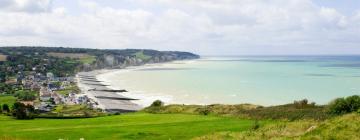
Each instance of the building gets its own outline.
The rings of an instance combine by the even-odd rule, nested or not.
[[[51,97],[51,91],[50,91],[45,88],[41,88],[40,91],[40,100],[43,101],[49,101]]]
[[[46,75],[46,76],[49,81],[53,81],[54,79],[54,74],[50,72],[49,71]]]

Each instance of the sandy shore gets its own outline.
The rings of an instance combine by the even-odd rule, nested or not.
[[[108,85],[104,85],[101,81],[96,78],[97,75],[106,73],[109,72],[116,71],[119,69],[106,70],[108,69],[105,69],[101,70],[96,70],[88,72],[81,72],[76,75],[78,86],[81,89],[82,93],[87,95],[90,99],[96,103],[94,107],[102,109],[108,112],[131,112],[136,111],[141,109],[142,107],[132,102],[134,99],[123,96],[118,92],[109,92],[112,90],[124,90],[122,89],[112,89],[108,88]]]

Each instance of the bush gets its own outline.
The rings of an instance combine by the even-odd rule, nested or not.
[[[206,107],[201,109],[200,109],[199,113],[202,115],[206,115],[210,114],[211,111]]]
[[[313,107],[317,104],[315,102],[311,102],[310,105],[307,99],[302,99],[304,100],[294,101],[293,105],[294,104],[296,108],[304,108],[309,107]]]
[[[340,98],[336,99],[332,102],[329,105],[329,110],[328,108],[329,113],[334,114],[343,114],[347,113],[354,112],[358,111],[360,108],[360,96],[356,95],[355,95],[344,98]]]
[[[251,130],[252,128],[252,130],[256,130],[260,128],[260,124],[258,120],[255,120],[253,125],[252,126]]]
[[[154,101],[151,105],[151,107],[160,107],[164,105],[164,104],[161,100],[158,100]]]
[[[7,104],[3,104],[2,109],[5,113],[6,110],[6,112],[10,112],[10,109],[8,105]]]

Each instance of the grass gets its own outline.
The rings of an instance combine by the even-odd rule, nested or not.
[[[86,108],[84,105],[60,105],[56,107],[54,111],[54,112],[59,113],[75,113],[79,111],[80,110],[82,110]]]
[[[71,84],[73,85],[68,86],[64,89],[55,91],[56,93],[64,95],[68,95],[69,93],[73,92],[77,94],[80,93],[80,89],[78,88],[76,84]]]
[[[326,108],[323,106],[306,105],[302,107],[300,107],[294,104],[290,104],[274,106],[266,107],[258,106],[249,104],[229,105],[214,104],[214,105],[203,106],[199,105],[170,105],[159,107],[149,107],[143,110],[144,112],[155,113],[174,113],[197,114],[202,114],[207,111],[209,114],[225,116],[230,116],[242,118],[257,119],[267,119],[288,120],[313,119],[318,120],[324,120],[332,116],[326,112]]]
[[[218,132],[211,134],[195,138],[195,140],[210,140],[225,139],[232,140],[230,139],[239,140],[244,140],[271,139],[275,139],[279,140],[286,139],[284,140],[290,139],[313,140],[321,140],[325,139],[330,140],[335,140],[339,139],[346,140],[360,140],[360,114],[353,114],[349,114],[332,118],[325,121],[321,121],[303,120],[287,122],[279,122],[267,125],[258,129],[254,131],[232,132]]]
[[[54,91],[57,93],[63,95],[67,95],[73,90],[69,89],[62,89],[64,90],[60,90]]]
[[[96,61],[96,56],[94,56],[84,53],[58,53],[50,52],[52,53],[47,53],[47,55],[60,58],[67,58],[76,59],[80,62],[84,64],[91,64]],[[68,63],[74,63],[76,62],[68,61]]]
[[[140,51],[138,52],[137,52],[133,55],[137,56],[135,57],[140,59],[146,61],[147,61],[152,58],[151,57],[151,56],[146,55],[142,52],[144,51]]]
[[[310,132],[300,138],[304,139],[337,139],[360,140],[360,114],[358,113],[354,113],[352,114],[348,114],[343,116],[330,119],[319,125],[318,128],[313,131]]]
[[[16,139],[78,139],[82,138],[89,139],[149,139],[165,140],[172,139],[190,139],[194,137],[205,135],[211,133],[222,131],[232,131],[236,132],[243,131],[250,129],[254,122],[251,120],[222,117],[196,115],[176,114],[158,114],[136,113],[131,114],[110,116],[94,118],[80,119],[46,119],[24,120],[14,120],[6,116],[0,116],[0,138],[5,137]]]
[[[0,95],[0,105],[7,104],[10,106],[11,106],[16,102],[17,98],[11,95]]]
[[[88,57],[83,57],[79,59],[80,62],[84,64],[91,64],[96,61],[96,57],[94,56],[86,56]]]
[[[38,114],[36,117],[37,118],[47,118],[60,119],[79,118],[89,118],[96,117],[105,116],[106,114],[98,110],[92,109],[88,107],[85,105],[57,105],[53,111],[45,113]]]
[[[68,58],[77,59],[86,57],[91,56],[85,53],[61,53],[49,52],[51,53],[47,53],[47,55],[60,58]]]

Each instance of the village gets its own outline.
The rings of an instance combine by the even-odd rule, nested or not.
[[[78,88],[76,79],[74,76],[62,77],[57,77],[52,73],[48,71],[45,75],[39,72],[35,72],[39,69],[45,70],[46,68],[45,66],[41,67],[37,66],[32,68],[32,71],[24,71],[25,65],[19,65],[16,67],[8,67],[7,69],[8,71],[17,70],[16,78],[11,79],[6,81],[5,83],[14,86],[17,90],[24,91],[30,91],[36,93],[35,98],[25,99],[17,99],[22,103],[26,105],[30,105],[34,107],[34,109],[40,112],[40,113],[44,113],[52,111],[57,105],[85,105],[89,107],[89,108],[93,108],[97,103],[87,97],[87,95],[81,93],[80,89]]]

